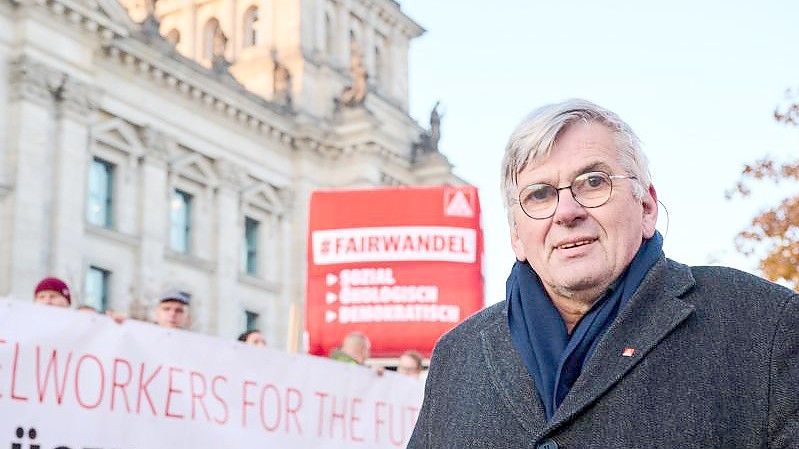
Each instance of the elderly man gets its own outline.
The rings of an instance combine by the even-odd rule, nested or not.
[[[408,448],[753,448],[798,448],[799,436],[799,298],[793,292],[753,276],[723,267],[689,267],[664,258],[661,235],[656,231],[657,198],[637,136],[616,114],[586,101],[574,100],[539,108],[518,126],[507,145],[502,170],[512,245],[517,260],[507,281],[507,300],[480,312],[441,338],[433,354],[424,403]]]
[[[154,320],[156,324],[163,327],[179,329],[188,329],[191,323],[189,311],[190,301],[190,297],[184,292],[177,290],[170,290],[161,295],[159,302],[154,311]]]
[[[371,344],[369,338],[361,332],[357,331],[353,331],[346,335],[342,342],[341,347],[333,352],[330,356],[331,359],[339,361],[361,365],[364,365],[370,354],[370,350]]]

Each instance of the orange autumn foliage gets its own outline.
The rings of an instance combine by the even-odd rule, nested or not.
[[[736,245],[738,250],[747,255],[753,255],[757,249],[763,250],[765,254],[759,262],[759,267],[765,277],[773,281],[784,281],[799,292],[799,196],[782,199],[780,203],[754,217],[749,226],[736,236]],[[779,184],[786,182],[799,182],[799,160],[781,164],[765,157],[753,164],[744,165],[740,179],[733,190],[727,194],[728,200],[736,195],[747,197],[752,193],[748,183],[770,181]],[[795,126],[799,124],[799,94],[788,91],[788,96],[793,98],[786,105],[778,108],[774,114],[776,121]]]

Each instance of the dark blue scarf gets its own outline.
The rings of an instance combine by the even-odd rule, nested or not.
[[[537,275],[527,262],[516,262],[506,284],[510,330],[512,339],[537,387],[548,421],[552,417],[580,374],[584,364],[591,356],[600,338],[627,303],[649,270],[662,255],[662,236],[656,231],[652,239],[644,241],[629,266],[603,297],[598,300],[574,328],[571,336],[567,334],[563,319],[548,297]]]

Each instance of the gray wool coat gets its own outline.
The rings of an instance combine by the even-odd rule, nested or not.
[[[479,448],[488,449],[569,448],[799,448],[799,298],[792,291],[745,273],[722,267],[690,267],[662,258],[652,268],[628,304],[611,325],[553,418],[547,423],[536,387],[510,337],[506,301],[476,314],[441,338],[433,352],[423,405],[408,449]]]

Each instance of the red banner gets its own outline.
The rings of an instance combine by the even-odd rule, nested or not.
[[[340,344],[346,334],[355,330],[365,333],[372,341],[372,357],[395,357],[410,348],[429,356],[436,341],[442,334],[485,305],[482,268],[483,239],[480,224],[480,209],[477,189],[472,186],[445,186],[315,191],[311,196],[309,221],[306,320],[311,354],[326,355]]]

